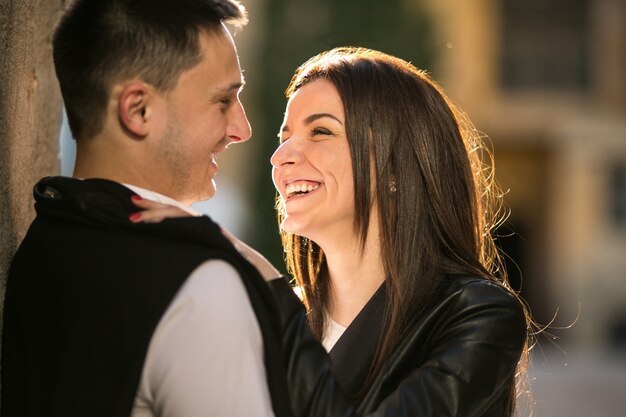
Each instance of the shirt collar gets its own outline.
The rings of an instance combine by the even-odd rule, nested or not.
[[[149,190],[133,185],[123,183],[123,185],[131,190],[140,196],[141,198],[154,201],[161,203],[175,206],[195,216],[201,216],[201,213],[194,210],[188,206],[178,201],[166,196],[156,192]]]

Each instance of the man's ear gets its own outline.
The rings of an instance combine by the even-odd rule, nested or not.
[[[144,83],[137,82],[125,85],[119,96],[118,105],[118,116],[122,127],[130,133],[139,138],[143,138],[147,136],[149,132],[148,114],[149,106],[154,91]]]

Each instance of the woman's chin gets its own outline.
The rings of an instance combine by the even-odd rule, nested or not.
[[[281,229],[286,233],[293,234],[304,237],[308,237],[307,228],[302,224],[288,217],[286,217],[283,221],[281,225]]]
[[[294,226],[294,225],[287,221],[283,221],[281,225],[281,230],[286,233],[300,235],[299,230],[299,228]]]

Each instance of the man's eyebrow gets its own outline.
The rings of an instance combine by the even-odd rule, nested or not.
[[[235,82],[226,87],[222,88],[218,88],[214,91],[216,95],[226,94],[232,92],[232,91],[241,89],[245,84],[245,80],[242,79],[241,81]]]

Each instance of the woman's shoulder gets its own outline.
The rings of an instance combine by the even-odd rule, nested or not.
[[[442,288],[443,298],[452,298],[463,304],[484,304],[507,305],[518,308],[522,310],[521,302],[512,289],[506,287],[502,284],[483,277],[472,276],[451,275],[447,276]]]
[[[446,319],[463,326],[472,325],[491,328],[490,333],[497,328],[505,330],[514,339],[523,339],[526,332],[526,314],[521,301],[513,291],[501,284],[481,277],[463,276],[449,276],[443,291],[443,296],[438,306],[445,311]]]

